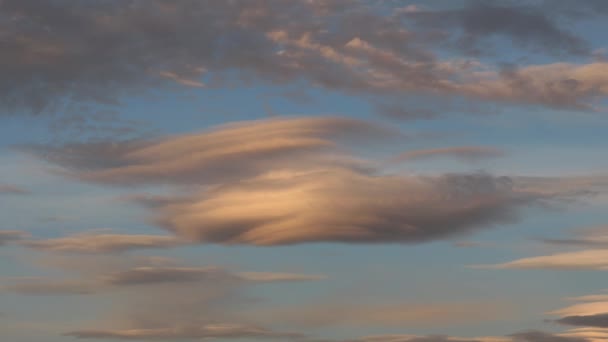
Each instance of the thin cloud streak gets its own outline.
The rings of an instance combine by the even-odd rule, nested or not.
[[[491,159],[501,157],[505,155],[505,152],[497,148],[478,146],[457,146],[451,147],[430,149],[409,151],[403,153],[396,156],[389,161],[392,163],[403,163],[403,162],[429,159],[436,158],[451,158],[467,162],[473,162],[487,159]]]
[[[170,248],[185,246],[187,242],[173,236],[151,235],[108,234],[91,232],[93,233],[80,233],[75,235],[57,238],[42,240],[25,240],[20,242],[21,245],[34,249],[43,251],[56,252],[91,253],[125,252],[131,250],[141,249]]]
[[[30,194],[30,191],[22,187],[14,185],[8,184],[4,184],[0,183],[0,195],[21,195]]]
[[[11,243],[17,243],[22,240],[27,238],[31,235],[28,233],[23,231],[13,230],[0,230],[0,246],[5,245]]]

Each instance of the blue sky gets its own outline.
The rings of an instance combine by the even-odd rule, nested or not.
[[[309,1],[26,1],[0,1],[1,38],[8,52],[0,61],[0,169],[0,335],[14,342],[58,342],[82,340],[237,341],[433,342],[437,341],[592,342],[608,339],[608,298],[605,294],[608,264],[608,177],[606,101],[608,82],[604,32],[608,7],[601,1],[386,1],[313,0]]]

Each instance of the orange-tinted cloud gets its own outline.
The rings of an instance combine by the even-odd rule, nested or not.
[[[586,250],[571,252],[560,253],[549,255],[524,258],[504,263],[493,265],[477,265],[471,267],[482,268],[509,269],[544,269],[567,270],[608,270],[608,250],[603,249],[601,250]]]
[[[190,197],[178,198],[173,203],[157,206],[159,224],[185,238],[197,241],[230,244],[278,245],[312,242],[382,243],[415,243],[454,236],[499,223],[511,222],[517,218],[517,209],[532,203],[537,199],[534,193],[512,190],[508,179],[483,174],[465,175],[451,175],[440,177],[388,176],[368,175],[345,169],[336,168],[302,172],[291,171],[272,173],[248,180],[211,189]]]
[[[227,124],[198,134],[190,134],[149,141],[144,141],[73,144],[51,149],[38,147],[31,149],[50,161],[63,167],[69,175],[88,181],[111,184],[161,184],[165,183],[208,184],[236,180],[265,173],[270,170],[287,168],[296,169],[312,165],[345,165],[349,167],[366,167],[350,156],[342,157],[337,150],[355,141],[359,144],[399,136],[399,132],[360,120],[334,117],[302,117],[298,118],[280,118]]]
[[[306,117],[250,121],[221,126],[202,133],[165,138],[153,141],[137,141],[118,143],[68,145],[47,151],[46,158],[62,167],[68,175],[87,181],[111,184],[177,184],[190,186],[185,195],[149,196],[132,198],[155,211],[158,224],[190,241],[235,244],[275,245],[314,242],[391,243],[414,243],[446,238],[517,219],[518,209],[549,199],[581,195],[582,185],[572,186],[574,193],[537,186],[538,181],[534,179],[517,180],[480,173],[436,176],[390,175],[383,171],[380,163],[357,157],[358,148],[365,142],[387,142],[388,137],[403,137],[398,132],[366,122],[352,119],[329,117]],[[498,153],[484,149],[466,147],[422,152],[415,155],[454,155],[471,157]]]

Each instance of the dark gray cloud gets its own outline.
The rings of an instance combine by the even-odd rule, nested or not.
[[[608,328],[608,313],[601,313],[603,314],[587,315],[580,315],[568,316],[555,320],[555,322],[566,325],[575,326],[593,327],[604,328]]]
[[[500,2],[469,1],[465,7],[445,10],[427,10],[408,12],[406,16],[414,19],[417,23],[432,28],[443,28],[457,33],[458,44],[473,53],[488,53],[487,49],[483,44],[493,37],[500,36],[507,38],[516,44],[531,49],[542,48],[543,52],[550,53],[585,55],[590,53],[588,43],[582,38],[569,31],[554,12],[548,11],[541,5],[521,2]]]
[[[407,340],[409,342],[450,342],[454,340],[450,336],[446,336],[436,335],[437,336],[432,336],[414,337]],[[480,340],[474,339],[464,339],[460,340],[459,338],[459,341],[466,342],[480,342]]]
[[[515,342],[584,342],[588,340],[584,338],[576,337],[562,336],[539,331],[527,331],[523,332],[519,332],[508,336],[512,337]]]
[[[547,85],[528,81],[529,87],[539,87],[534,96],[524,96],[509,79],[502,80],[494,66],[482,66],[470,61],[438,59],[433,52],[437,47],[437,30],[458,26],[462,31],[461,43],[476,49],[476,42],[494,36],[505,36],[526,47],[539,46],[544,50],[583,55],[589,51],[584,40],[571,33],[548,14],[532,6],[476,2],[462,9],[409,12],[405,16],[420,24],[417,29],[395,11],[363,1],[269,1],[224,1],[204,2],[189,0],[174,2],[159,0],[116,0],[79,2],[58,0],[41,3],[34,0],[5,0],[0,3],[0,44],[4,52],[0,58],[0,102],[3,114],[39,113],[63,111],[74,103],[116,105],[125,97],[144,94],[159,87],[192,87],[217,86],[254,79],[275,83],[305,80],[321,87],[376,97],[424,93],[462,96],[491,101],[510,102],[561,107],[587,104],[599,95],[605,95],[606,77],[591,82],[580,75],[576,78],[557,74],[550,84],[563,88],[559,93],[570,96],[567,103],[556,96],[549,99],[536,96],[546,91]],[[474,88],[479,83],[480,71],[488,71],[505,90],[496,89],[496,84],[483,93]],[[131,134],[136,127],[129,124],[105,127],[114,135]],[[89,121],[81,117],[70,120],[76,130],[88,127]],[[596,92],[588,91],[594,85]]]
[[[111,285],[120,286],[151,284],[179,282],[213,281],[214,279],[223,279],[235,277],[228,273],[216,268],[197,268],[175,267],[140,267],[120,272],[104,277],[104,282]]]
[[[19,241],[29,236],[29,234],[23,231],[11,230],[0,230],[0,246],[10,243]]]
[[[202,268],[192,267],[138,267],[101,277],[104,284],[115,286],[124,286],[189,282],[217,282],[221,281],[246,282],[259,282],[263,283],[274,282],[283,282],[314,281],[326,278],[321,275],[315,275],[286,273],[264,272],[230,272],[221,268],[215,267]]]
[[[63,0],[41,3],[31,0],[5,0],[0,3],[0,19],[4,25],[0,35],[4,53],[1,60],[3,78],[0,84],[0,103],[3,107],[3,113],[54,111],[73,101],[115,105],[123,96],[168,83],[199,87],[205,72],[237,69],[242,72],[242,77],[259,76],[266,80],[279,82],[300,77],[310,78],[327,86],[338,86],[346,82],[365,83],[349,76],[344,82],[340,80],[344,72],[323,73],[330,70],[324,60],[311,56],[302,61],[312,67],[315,61],[320,62],[319,66],[303,73],[291,64],[291,60],[277,55],[280,46],[266,37],[266,33],[279,29],[285,29],[296,34],[323,29],[330,17],[345,6],[323,4],[319,2],[292,1],[237,1],[204,3],[186,0],[175,3],[160,0],[146,1],[135,0],[131,1],[113,0],[86,3]],[[369,12],[367,16],[384,26],[384,19]]]

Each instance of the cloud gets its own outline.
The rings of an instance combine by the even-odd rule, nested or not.
[[[499,36],[507,38],[516,45],[535,50],[541,45],[545,53],[584,55],[590,54],[588,43],[582,38],[561,27],[557,13],[549,11],[541,6],[529,4],[502,4],[477,1],[471,1],[463,8],[440,10],[424,10],[412,11],[402,14],[407,18],[412,19],[420,25],[432,28],[442,28],[452,33],[468,53],[484,53],[486,49],[480,48],[482,42],[487,42],[489,38]]]
[[[206,281],[204,280],[212,281],[216,278],[225,277],[230,277],[230,275],[225,273],[219,269],[215,268],[201,268],[179,267],[139,267],[116,273],[103,277],[103,281],[108,284],[117,286],[143,285],[148,284],[190,282]]]
[[[20,278],[9,281],[9,284],[1,287],[3,291],[25,295],[81,295],[94,293],[98,290],[98,286],[94,282],[79,280],[62,280],[39,278]]]
[[[158,248],[169,248],[181,246],[186,243],[182,240],[172,236],[150,235],[105,234],[101,233],[89,232],[91,233],[80,233],[75,235],[51,239],[41,240],[28,240],[20,242],[23,245],[31,248],[45,251],[58,252],[95,253],[120,252],[125,252],[130,250]]]
[[[266,33],[281,29],[294,33],[322,31],[337,20],[345,29],[328,38],[338,43],[349,36],[346,27],[357,28],[356,22],[366,18],[371,32],[359,29],[355,31],[386,45],[405,41],[404,33],[398,33],[399,25],[371,11],[363,4],[351,2],[348,7],[335,5],[320,5],[317,1],[226,2],[203,4],[194,0],[172,4],[162,1],[133,1],[129,5],[120,0],[74,6],[68,1],[58,1],[41,6],[34,1],[6,0],[0,6],[0,15],[7,19],[2,35],[7,53],[3,57],[4,69],[0,70],[5,76],[0,84],[0,102],[9,113],[25,109],[35,113],[47,111],[60,107],[67,98],[85,102],[116,103],[122,95],[136,93],[161,84],[164,78],[189,86],[200,87],[204,70],[213,72],[238,71],[240,77],[255,76],[263,80],[278,82],[307,78],[322,85],[332,87],[345,87],[357,77],[341,70],[331,72],[332,65],[313,55],[297,58],[278,53],[282,46],[266,38]],[[297,63],[307,65],[302,71]],[[284,13],[299,13],[295,17]],[[349,7],[355,10],[341,11]]]
[[[586,339],[579,337],[562,336],[543,332],[537,331],[528,331],[526,332],[522,332],[510,335],[515,342],[582,342],[586,341]]]
[[[568,316],[555,320],[555,322],[566,325],[577,326],[595,327],[604,328],[608,328],[608,313],[601,314],[591,315],[586,315]]]
[[[5,184],[1,184],[0,182],[0,195],[7,194],[21,195],[28,194],[31,192],[26,189],[15,185]]]
[[[238,339],[243,338],[258,339],[267,339],[271,338],[284,339],[298,338],[303,336],[299,334],[275,332],[264,328],[234,324],[201,324],[199,325],[190,325],[165,328],[137,329],[121,330],[84,330],[69,332],[64,335],[85,339],[87,338],[104,339],[139,340],[162,339],[175,339],[180,340],[184,339],[231,338]]]
[[[327,278],[327,276],[321,275],[297,274],[293,273],[286,273],[264,272],[238,272],[238,277],[245,280],[257,282],[290,282],[309,281],[313,281],[322,280]]]
[[[587,327],[583,328],[577,328],[569,329],[559,335],[566,336],[583,338],[592,342],[598,342],[605,341],[608,337],[608,329],[598,328],[590,328]]]
[[[571,246],[584,247],[593,249],[596,248],[608,248],[608,226],[602,226],[600,227],[596,227],[587,231],[585,234],[578,234],[578,236],[573,238],[560,238],[542,239],[543,242],[554,245]]]
[[[457,91],[464,95],[495,101],[510,102],[545,105],[549,107],[585,110],[595,110],[594,101],[600,100],[608,94],[608,80],[605,76],[608,69],[608,63],[598,62],[586,64],[554,63],[543,65],[534,65],[512,68],[506,68],[498,72],[492,72],[478,76],[476,82],[472,81],[453,86]]]
[[[270,282],[284,282],[307,281],[320,280],[326,277],[319,275],[313,275],[286,273],[262,272],[247,272],[231,273],[219,268],[213,267],[207,268],[185,267],[139,267],[125,271],[112,274],[103,278],[105,283],[116,286],[153,284],[162,283],[212,281],[220,279],[231,279],[235,281]]]
[[[177,261],[164,258],[138,257],[127,255],[84,255],[81,259],[58,254],[53,261],[53,256],[44,259],[65,272],[76,273],[79,277],[67,280],[57,279],[10,279],[12,287],[4,290],[30,295],[34,294],[67,295],[84,294],[83,287],[72,288],[67,285],[90,285],[91,296],[98,296],[110,304],[107,311],[98,312],[97,317],[108,317],[92,323],[97,328],[77,329],[72,328],[64,335],[82,338],[141,340],[160,339],[185,340],[205,338],[250,339],[275,338],[281,340],[296,339],[300,334],[272,330],[256,323],[255,319],[242,317],[243,307],[251,308],[257,301],[245,294],[254,283],[274,281],[311,281],[313,276],[269,272],[255,273],[229,271],[218,267],[195,267],[182,265]]]
[[[608,240],[605,226],[600,226],[589,229],[584,229],[582,234],[575,238],[557,239],[543,239],[542,241],[549,244],[567,246],[582,247],[587,249],[570,252],[558,253],[547,255],[524,258],[500,264],[492,265],[475,265],[471,267],[503,269],[509,268],[518,269],[543,269],[566,270],[597,270],[601,271],[608,270],[608,250],[604,248],[608,245]],[[561,185],[566,192],[571,192],[570,185],[566,179]],[[580,181],[574,181],[574,185],[580,183]],[[602,181],[599,187],[605,187]],[[596,180],[590,183],[597,184]],[[582,183],[588,183],[586,180]],[[539,185],[544,184],[541,181]]]
[[[0,14],[6,24],[0,34],[5,46],[1,66],[0,99],[4,114],[57,112],[71,102],[117,105],[121,99],[161,87],[175,85],[199,88],[233,81],[238,82],[254,79],[277,84],[305,80],[319,87],[380,98],[388,94],[399,95],[425,93],[437,96],[454,95],[495,101],[566,107],[590,108],[588,101],[606,94],[606,79],[601,72],[579,74],[578,69],[606,69],[601,65],[582,65],[548,79],[537,75],[529,81],[524,78],[501,78],[495,81],[479,80],[471,61],[438,59],[434,50],[441,51],[447,32],[463,32],[459,44],[474,50],[479,42],[487,37],[504,36],[525,47],[542,46],[543,50],[578,55],[589,53],[586,42],[558,25],[557,21],[534,6],[512,6],[480,3],[454,10],[383,11],[363,1],[320,5],[319,1],[216,2],[207,5],[196,1],[167,2],[159,0],[125,2],[117,0],[75,5],[69,1],[56,1],[42,5],[32,0],[5,0],[0,5]],[[477,69],[494,70],[492,64]],[[551,64],[539,68],[552,70]]]
[[[132,267],[117,271],[112,271],[105,273],[84,275],[75,279],[33,278],[11,278],[7,280],[7,285],[2,286],[2,290],[25,295],[78,295],[89,294],[120,289],[127,287],[135,287],[180,284],[219,284],[228,285],[262,283],[316,281],[326,279],[325,275],[269,272],[234,272],[218,267],[192,267],[147,265]]]
[[[599,295],[588,295],[576,297],[571,297],[566,299],[577,301],[586,302],[599,302],[604,301],[608,302],[608,294],[603,294]]]
[[[495,247],[495,244],[489,242],[473,241],[469,241],[465,240],[463,241],[456,241],[451,244],[455,247],[462,248],[486,248]]]
[[[430,149],[409,151],[403,153],[391,159],[391,162],[399,163],[414,160],[421,160],[440,157],[454,158],[455,159],[467,162],[477,161],[485,159],[495,158],[503,156],[504,152],[501,150],[496,148],[479,146],[459,146],[455,147],[451,147]]]
[[[470,267],[481,268],[508,269],[542,269],[565,270],[608,270],[608,250],[583,250],[573,252],[559,253],[550,255],[525,258],[520,259],[505,263],[493,265],[475,265]]]
[[[200,88],[206,86],[202,82],[192,79],[188,78],[184,78],[172,72],[168,72],[167,71],[159,73],[161,76],[172,80],[176,82],[185,86],[194,87]]]
[[[605,194],[608,189],[608,176],[605,174],[597,174],[599,175],[581,176],[547,177],[531,177],[523,176],[513,177],[515,186],[519,188],[526,189],[530,191],[548,194],[550,192],[564,195],[569,194],[573,196],[588,195],[596,196]]]
[[[556,310],[550,312],[550,314],[558,315],[563,316],[583,316],[604,314],[604,313],[608,312],[608,301],[596,301],[594,302],[588,302],[580,303]]]
[[[490,336],[468,337],[462,337],[443,335],[429,335],[425,336],[401,334],[381,335],[368,336],[354,339],[342,340],[318,340],[320,342],[577,342],[594,341],[584,337],[568,333],[553,334],[541,331],[529,330],[505,336]],[[311,340],[311,342],[316,342],[317,340]]]
[[[0,230],[0,246],[13,242],[16,242],[28,237],[29,237],[29,234],[23,231],[11,230]]]
[[[297,168],[309,163],[358,165],[356,159],[340,158],[336,151],[347,143],[355,141],[360,144],[364,142],[385,141],[387,136],[399,137],[399,133],[393,130],[355,119],[331,117],[303,117],[299,118],[281,118],[226,124],[201,133],[177,136],[151,141],[143,141],[72,144],[54,148],[32,147],[26,149],[66,169],[67,174],[86,181],[110,184],[206,183],[210,184],[259,175],[270,169],[284,167]]]
[[[388,96],[402,94],[429,93],[458,96],[466,99],[483,100],[492,102],[546,106],[555,108],[594,110],[593,101],[600,100],[607,94],[608,80],[605,76],[608,63],[600,62],[584,64],[556,63],[533,65],[495,67],[472,60],[451,60],[439,61],[428,59],[423,62],[410,60],[390,49],[377,46],[374,42],[361,37],[354,37],[342,47],[325,46],[316,41],[308,34],[293,38],[285,31],[277,31],[268,35],[275,41],[297,50],[305,50],[307,54],[313,53],[329,62],[340,65],[344,73],[350,73],[350,84],[334,84],[333,87],[345,89],[349,87],[356,91]],[[289,55],[302,56],[302,52],[294,52]]]
[[[571,297],[566,299],[571,300],[578,301],[579,303],[550,312],[550,314],[562,316],[552,321],[556,323],[568,326],[585,327],[568,331],[573,336],[581,336],[588,337],[593,340],[600,340],[606,337],[607,330],[601,331],[603,329],[608,328],[608,303],[606,295],[586,295],[588,296]]]
[[[278,245],[318,242],[363,243],[416,243],[452,237],[497,224],[517,221],[519,209],[551,200],[570,198],[588,194],[586,186],[593,187],[595,183],[577,181],[566,189],[538,186],[539,179],[498,177],[482,173],[456,174],[428,177],[412,175],[392,175],[383,171],[380,163],[358,157],[359,144],[384,143],[403,137],[401,133],[363,121],[331,117],[304,117],[261,120],[235,123],[214,128],[203,133],[177,136],[151,141],[136,141],[121,143],[77,144],[58,147],[45,155],[48,160],[60,166],[67,175],[86,181],[115,185],[175,184],[189,186],[186,192],[161,196],[139,195],[130,198],[154,211],[157,224],[189,241],[229,244]],[[472,158],[499,154],[496,150],[471,147],[457,147],[438,150],[411,152],[408,158],[444,155]],[[559,179],[561,188],[568,182]],[[56,241],[45,242],[51,247]],[[39,154],[44,150],[32,149]]]
[[[271,174],[205,191],[191,197],[177,199],[172,203],[157,207],[159,224],[182,237],[199,242],[232,244],[279,245],[313,242],[370,243],[415,243],[451,237],[496,224],[515,221],[518,208],[532,204],[538,199],[534,193],[512,191],[509,179],[482,174],[462,175],[455,174],[438,177],[390,176],[373,176],[342,169],[323,169],[307,172],[287,172]]]
[[[438,335],[424,336],[406,335],[397,334],[393,335],[388,335],[368,336],[357,340],[353,340],[353,342],[483,342],[487,341],[481,337],[480,339],[474,338],[470,338],[472,339],[458,337]],[[509,341],[507,338],[505,341]]]

